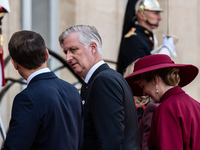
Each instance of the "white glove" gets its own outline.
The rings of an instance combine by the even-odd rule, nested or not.
[[[175,47],[173,39],[173,37],[169,37],[169,38],[164,35],[163,34],[163,39],[162,48],[159,53],[160,54],[166,54],[170,56],[173,55],[171,56],[177,57],[176,50],[175,52]]]

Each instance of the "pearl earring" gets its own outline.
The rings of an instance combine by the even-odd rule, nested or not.
[[[157,83],[156,86],[156,93],[158,93]]]

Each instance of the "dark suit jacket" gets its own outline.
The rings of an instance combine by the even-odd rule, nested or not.
[[[7,136],[3,150],[9,149],[10,150],[67,150],[76,150],[80,149],[82,137],[82,120],[81,99],[77,89],[70,84],[60,79],[52,72],[40,74],[34,77],[26,88],[15,97],[13,104],[12,113],[9,130]]]
[[[86,100],[84,107],[84,139],[83,150],[139,150],[139,133],[138,126],[136,109],[132,93],[127,83],[123,77],[118,73],[112,69],[106,64],[103,64],[96,70],[90,79],[88,83],[88,87],[86,93],[86,97],[82,99]]]

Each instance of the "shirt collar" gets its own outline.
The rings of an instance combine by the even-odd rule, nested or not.
[[[84,81],[85,83],[89,83],[88,82],[92,75],[98,67],[105,63],[103,60],[99,62],[94,65],[88,72]]]
[[[48,68],[44,68],[39,70],[38,70],[31,74],[27,79],[27,84],[29,84],[32,79],[37,75],[41,74],[42,73],[50,72],[50,69]]]

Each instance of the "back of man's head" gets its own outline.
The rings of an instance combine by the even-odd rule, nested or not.
[[[25,68],[30,70],[39,68],[46,60],[46,49],[45,42],[41,35],[35,32],[31,31],[23,30],[24,31],[19,31],[14,33],[11,38],[8,44],[8,48],[11,58],[16,62]]]

